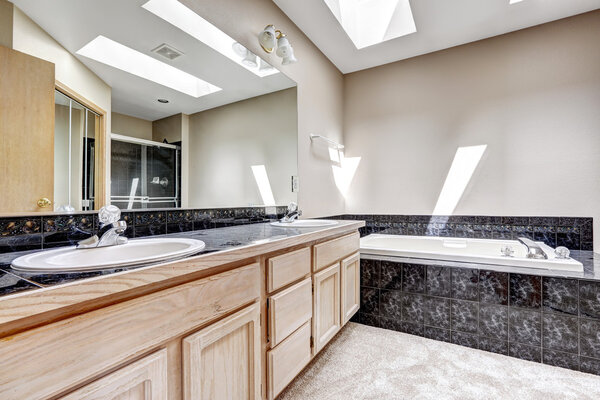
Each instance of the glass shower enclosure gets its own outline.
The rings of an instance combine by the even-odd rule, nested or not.
[[[180,146],[120,135],[111,134],[111,204],[115,205],[122,209],[136,209],[171,208],[180,206],[180,175],[181,171]]]

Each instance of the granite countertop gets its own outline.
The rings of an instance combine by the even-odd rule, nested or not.
[[[438,260],[434,260],[392,256],[365,254],[361,254],[361,258],[383,260],[397,262],[427,265],[445,266],[463,268],[470,268],[503,272],[553,277],[583,279],[600,281],[600,254],[589,251],[572,250],[571,253],[572,258],[582,263],[584,267],[584,272],[554,270],[535,268],[507,266],[500,265]]]
[[[272,242],[281,239],[289,238],[308,233],[320,231],[325,228],[284,228],[272,226],[267,222],[234,226],[154,236],[152,238],[168,237],[173,238],[189,238],[201,240],[207,245],[202,251],[189,257],[247,246]],[[100,276],[147,267],[148,265],[88,272],[75,272],[46,274],[42,273],[30,273],[18,271],[11,268],[10,263],[16,258],[23,255],[45,250],[28,251],[0,254],[0,297],[19,292],[38,289]]]

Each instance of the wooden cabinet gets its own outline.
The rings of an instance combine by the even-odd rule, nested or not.
[[[261,380],[260,365],[261,361],[260,320],[260,305],[256,303],[196,333],[183,339],[183,348],[184,400],[257,399],[261,397]]]
[[[167,351],[163,349],[141,359],[129,365],[119,369],[61,398],[61,400],[78,400],[82,399],[91,400],[168,400],[167,381]]]
[[[275,398],[295,377],[308,363],[311,359],[311,346],[310,342],[311,332],[311,323],[308,321],[276,347],[267,353],[267,398],[271,400]]]
[[[305,248],[290,252],[274,257],[268,259],[267,266],[267,292],[273,292],[287,285],[296,281],[309,274],[311,270],[311,256],[310,247]]]
[[[316,355],[335,335],[341,329],[340,312],[340,264],[337,263],[314,275],[313,279],[314,293],[313,329],[314,351]]]
[[[260,253],[232,262],[232,258],[210,265],[210,255],[184,263],[170,265],[160,273],[169,275],[175,267],[187,268],[191,275],[182,281],[170,280],[168,285],[79,312],[75,306],[71,315],[3,337],[0,347],[0,400],[40,399],[166,400],[177,399],[275,399],[326,345],[358,309],[359,260],[357,234],[353,233],[328,241],[294,242],[292,251],[277,249],[268,254]],[[310,264],[326,260],[335,260],[330,264],[321,268]],[[198,274],[210,266],[219,267],[212,273]],[[131,280],[121,285],[129,289]]]
[[[313,271],[318,271],[325,267],[329,266],[343,258],[355,252],[359,249],[359,243],[360,237],[357,231],[351,234],[315,245],[313,248]]]
[[[312,282],[311,278],[307,278],[299,283],[269,298],[269,336],[272,346],[275,346],[297,329],[312,317]]]
[[[356,253],[351,256],[342,260],[341,265],[341,312],[342,326],[346,324],[350,319],[358,310],[360,306],[360,257],[359,253]]]
[[[127,360],[132,359],[170,341],[180,342],[183,335],[198,327],[212,322],[260,298],[260,272],[258,264],[252,264],[215,275],[79,315],[12,336],[0,346],[0,400],[51,398],[66,392],[72,387],[93,379],[101,373],[120,366]],[[43,368],[40,368],[40,354],[43,354]]]

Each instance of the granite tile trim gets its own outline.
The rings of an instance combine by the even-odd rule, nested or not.
[[[362,220],[366,221],[366,226],[360,229],[361,236],[377,233],[404,235],[433,236],[475,238],[514,239],[522,236],[544,242],[552,247],[564,246],[572,250],[593,250],[593,219],[584,217],[510,216],[456,216],[406,215],[372,215],[345,214],[329,217],[332,218]]]
[[[275,207],[250,207],[236,208],[202,209],[131,210],[122,212],[122,218],[129,225],[124,235],[130,238],[151,236],[168,233],[175,233],[272,221],[281,218],[285,213],[287,208],[282,206]],[[97,212],[78,213],[35,216],[0,217],[0,254],[18,251],[31,250],[73,245],[79,241],[97,233],[99,228]]]
[[[491,271],[484,269],[467,269],[455,266],[433,265],[422,265],[422,269],[415,268],[415,264],[378,259],[371,256],[361,259],[361,307],[354,320],[360,323],[417,335],[546,364],[600,375],[600,282],[571,278],[562,278]],[[409,284],[403,283],[406,276]],[[386,264],[385,273],[381,268]]]

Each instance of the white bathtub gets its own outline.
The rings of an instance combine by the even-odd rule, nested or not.
[[[536,242],[547,255],[549,259],[534,259],[526,258],[527,247],[523,244],[516,240],[470,239],[443,237],[411,236],[372,234],[360,239],[360,250],[361,254],[396,256],[412,258],[466,262],[554,270],[583,271],[583,264],[571,258],[565,259],[559,259],[555,257],[554,249],[541,242]],[[510,245],[514,251],[513,257],[502,256],[501,250],[504,245]]]

